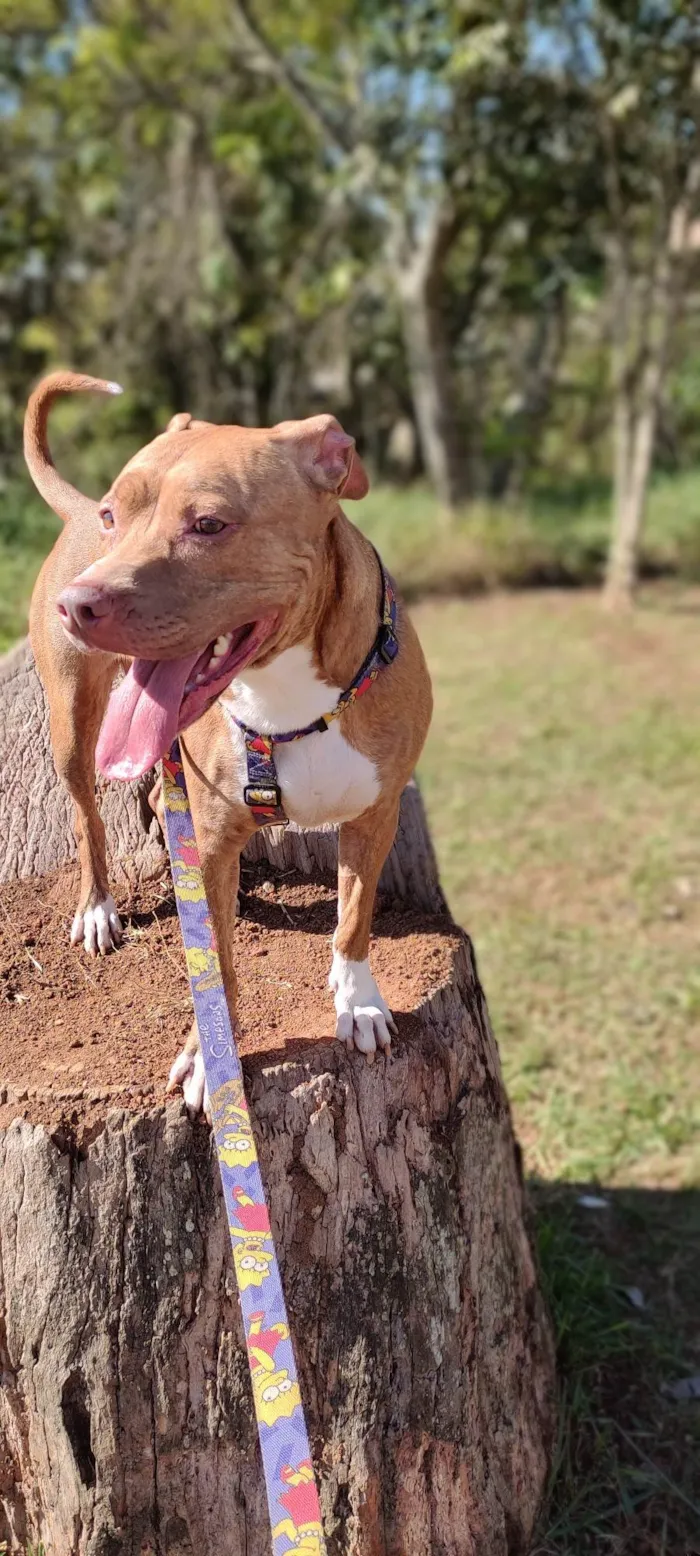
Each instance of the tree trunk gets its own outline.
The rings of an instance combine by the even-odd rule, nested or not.
[[[553,1431],[553,1348],[527,1235],[519,1162],[495,1045],[469,942],[442,914],[429,929],[448,950],[449,977],[427,992],[391,1059],[371,1066],[337,1046],[307,1045],[301,1059],[244,1059],[247,1088],[288,1300],[331,1556],[512,1556],[527,1549],[546,1482]],[[269,1531],[224,1209],[210,1136],[175,1102],[149,1111],[107,1111],[81,1143],[49,1132],[36,1112],[0,1131],[3,1191],[0,1204],[0,1536],[14,1552],[43,1539],[51,1556],[269,1556]],[[19,761],[4,803],[15,869],[41,857],[39,846],[21,847],[21,836],[45,798],[56,858],[58,815],[39,697],[23,650],[0,675],[0,709]],[[404,808],[394,862],[394,890],[414,894],[425,869],[424,899],[443,905],[416,790]],[[315,869],[333,862],[332,832],[255,839],[274,860],[289,855]],[[135,861],[151,857],[152,833],[137,790],[127,802],[128,827],[110,826]],[[289,1548],[313,1552],[299,1529]],[[12,1084],[12,1054],[4,1057],[5,1083]]]
[[[48,742],[48,711],[29,645],[25,640],[0,659],[0,881],[46,874],[76,856],[71,802],[55,771]],[[106,827],[108,852],[111,859],[113,885],[135,885],[138,881],[156,877],[168,868],[159,826],[147,802],[154,775],[149,775],[135,784],[108,784],[100,780],[100,809]]]
[[[491,484],[491,494],[495,499],[516,503],[523,499],[528,478],[536,466],[549,413],[558,370],[564,350],[566,337],[567,290],[564,281],[558,280],[550,289],[535,320],[531,341],[523,365],[521,403],[507,424],[507,436],[511,446],[509,452],[497,466]]]
[[[605,607],[614,611],[631,607],[638,574],[640,544],[660,406],[673,328],[681,310],[687,277],[686,266],[688,235],[700,187],[700,157],[688,166],[683,192],[671,212],[641,301],[640,338],[636,369],[630,362],[631,277],[622,216],[618,203],[616,163],[611,161],[613,213],[618,228],[612,251],[613,267],[614,495],[612,534],[603,599]]]
[[[640,544],[662,391],[665,374],[674,307],[673,278],[671,256],[666,250],[660,259],[651,297],[652,314],[646,327],[646,346],[647,358],[636,398],[628,373],[622,370],[616,385],[614,425],[615,462],[613,530],[603,599],[606,607],[614,611],[631,607],[638,574]]]
[[[443,263],[458,227],[448,201],[438,199],[418,235],[411,233],[411,222],[405,210],[386,208],[387,231],[386,254],[397,285],[414,411],[425,468],[445,513],[449,515],[463,496],[463,465],[454,414],[454,392],[451,380],[450,347],[442,313]],[[307,78],[275,47],[253,12],[249,0],[236,0],[235,16],[249,50],[287,94],[325,146],[332,146],[342,165],[361,151],[368,191],[375,186],[380,154],[371,139],[354,140],[352,126],[328,112]]]
[[[444,260],[452,237],[453,223],[449,213],[436,209],[420,238],[410,241],[402,225],[400,239],[392,234],[393,267],[396,279],[411,392],[424,466],[445,512],[450,515],[464,496],[465,463],[455,416],[455,394],[451,371],[450,348],[443,312]]]
[[[628,405],[622,406],[615,418],[616,434],[630,449],[625,484],[615,485],[613,528],[603,599],[605,607],[615,612],[631,608],[638,577],[640,547],[659,408],[658,399],[657,395],[647,400],[635,420]],[[659,392],[662,373],[659,369]],[[622,448],[618,460],[622,462]],[[627,430],[621,430],[624,422]]]

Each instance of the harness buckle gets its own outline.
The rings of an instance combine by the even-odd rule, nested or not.
[[[281,790],[279,784],[272,784],[263,783],[259,784],[249,784],[244,787],[243,796],[245,804],[254,808],[261,806],[281,809],[282,805]]]
[[[381,658],[385,664],[390,665],[397,655],[399,650],[399,645],[398,640],[392,627],[385,623],[382,627],[378,644],[378,651]]]

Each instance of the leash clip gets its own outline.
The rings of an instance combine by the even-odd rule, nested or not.
[[[282,804],[281,790],[279,784],[263,784],[245,785],[243,795],[245,804],[251,807],[265,806],[281,808]]]

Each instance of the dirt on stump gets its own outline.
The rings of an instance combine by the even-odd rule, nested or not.
[[[162,1103],[169,1068],[192,1024],[192,1005],[174,898],[168,883],[149,884],[119,906],[125,931],[120,951],[94,960],[68,942],[77,895],[77,872],[70,868],[40,879],[13,882],[0,887],[0,1128],[19,1116],[83,1139],[112,1106],[138,1112]],[[337,913],[335,888],[263,865],[244,867],[236,935],[243,1053],[253,1063],[273,1063],[295,1056],[310,1043],[332,1043],[334,1028],[333,1002],[327,983]],[[448,919],[395,911],[378,900],[370,952],[373,971],[398,1023],[397,1045],[410,1041],[416,1010],[435,988],[448,980],[459,932]]]

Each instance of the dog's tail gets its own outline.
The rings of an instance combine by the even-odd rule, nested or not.
[[[82,494],[58,473],[53,462],[47,440],[47,425],[49,412],[54,401],[61,394],[78,391],[93,391],[109,394],[122,393],[121,387],[115,383],[66,371],[51,373],[41,381],[29,399],[24,422],[24,456],[32,478],[40,494],[57,515],[63,519],[85,516],[94,517],[99,507],[93,500]]]

